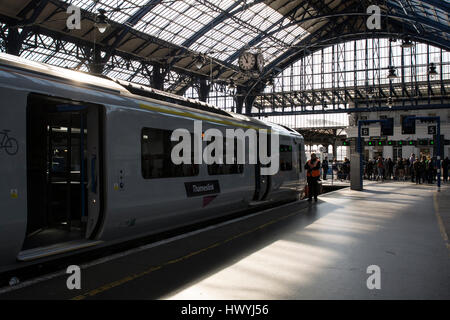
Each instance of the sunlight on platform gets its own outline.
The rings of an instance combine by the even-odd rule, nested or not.
[[[391,184],[369,185],[364,193],[347,190],[323,196],[317,207],[316,220],[309,225],[289,233],[280,235],[280,239],[213,275],[169,297],[169,299],[264,299],[331,298],[333,299],[377,297],[377,293],[369,291],[366,287],[366,268],[372,264],[380,265],[392,282],[397,282],[402,287],[408,287],[411,281],[408,276],[421,274],[415,270],[408,270],[410,257],[404,261],[398,258],[402,251],[407,255],[429,255],[420,247],[426,243],[417,245],[417,230],[426,231],[425,225],[415,225],[425,218],[435,232],[430,238],[439,241],[439,234],[429,200],[432,188],[422,187],[420,191],[411,185]],[[399,289],[392,283],[384,298],[399,294]],[[400,272],[394,281],[392,272]],[[427,265],[426,261],[421,261],[419,265]],[[411,283],[415,283],[421,279],[416,279]],[[394,257],[396,265],[392,265]],[[416,216],[419,211],[421,216]]]

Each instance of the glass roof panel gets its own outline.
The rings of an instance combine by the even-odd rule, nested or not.
[[[236,13],[207,32],[189,48],[204,53],[208,53],[214,58],[225,61],[246,46],[253,40],[257,44],[252,48],[259,48],[263,53],[267,61],[271,61],[286,50],[291,45],[302,37],[308,34],[305,30],[297,25],[291,25],[291,20],[284,17],[278,12],[264,3],[258,3]],[[237,64],[236,58],[235,61],[227,61]],[[262,39],[258,42],[256,39]]]
[[[98,13],[98,9],[104,9],[106,12],[106,16],[111,20],[120,23],[124,23],[135,13],[142,7],[146,5],[150,1],[146,0],[101,0],[97,1],[97,3],[91,0],[62,0],[65,2],[80,7],[80,8],[94,13]]]
[[[182,1],[164,1],[159,4],[148,13],[136,24],[135,29],[175,44],[180,45],[209,23],[220,14],[222,10],[233,4],[233,0],[210,0],[206,1],[192,0],[186,0]]]

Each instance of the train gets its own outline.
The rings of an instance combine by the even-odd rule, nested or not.
[[[304,138],[294,130],[275,124],[222,110],[202,102],[177,96],[142,85],[26,60],[0,52],[0,272],[29,263],[148,236],[273,203],[298,199],[306,184]],[[195,121],[202,121],[204,131],[213,127],[224,133],[226,129],[256,128],[278,133],[280,142],[280,170],[274,175],[262,175],[260,160],[255,164],[174,164],[170,159],[170,151],[174,144],[170,137],[174,129],[185,128],[193,133]]]

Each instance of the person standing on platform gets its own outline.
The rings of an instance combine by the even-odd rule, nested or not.
[[[398,161],[398,180],[401,181],[399,180],[405,181],[405,164],[406,160],[404,161],[401,157]]]
[[[320,178],[320,172],[321,164],[315,153],[311,153],[311,159],[305,164],[305,168],[307,171],[308,194],[309,197],[308,200],[310,203],[312,200],[313,195],[316,203],[318,199],[318,194],[319,190],[318,181]]]
[[[421,180],[421,161],[420,163],[419,159],[415,159],[414,164],[413,162],[413,167],[415,179],[416,184],[420,184]]]
[[[393,175],[393,166],[394,164],[391,158],[388,158],[387,165],[387,172],[388,170],[387,175],[388,179],[391,180]]]
[[[448,157],[447,157],[443,160],[442,164],[443,174],[443,180],[444,182],[448,182],[448,177],[449,163],[450,161]]]
[[[379,178],[382,182],[384,179],[384,173],[383,175],[384,164],[383,159],[379,156],[377,161],[377,165],[378,175],[376,179],[378,181]]]
[[[409,168],[411,176],[411,182],[414,182],[416,176],[415,176],[414,163],[416,160],[415,154],[413,153],[412,153],[409,159],[409,166],[410,166]]]
[[[327,180],[327,173],[329,168],[328,157],[325,157],[325,158],[322,164],[323,176],[323,180]]]
[[[345,157],[343,165],[344,177],[345,175],[345,180],[350,180],[350,160],[346,157]]]
[[[372,180],[373,168],[373,162],[370,158],[367,164],[367,176],[368,180]]]
[[[426,158],[427,157],[423,156],[421,161],[420,162],[420,172],[421,180],[424,184],[425,182],[427,177],[426,176],[426,166],[427,168],[426,162]]]

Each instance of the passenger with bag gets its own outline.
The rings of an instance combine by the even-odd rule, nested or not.
[[[318,181],[320,178],[320,173],[321,163],[319,159],[317,157],[315,153],[311,153],[311,159],[305,164],[305,168],[307,171],[308,194],[308,201],[311,202],[312,200],[313,195],[316,203],[318,199],[319,187]]]

